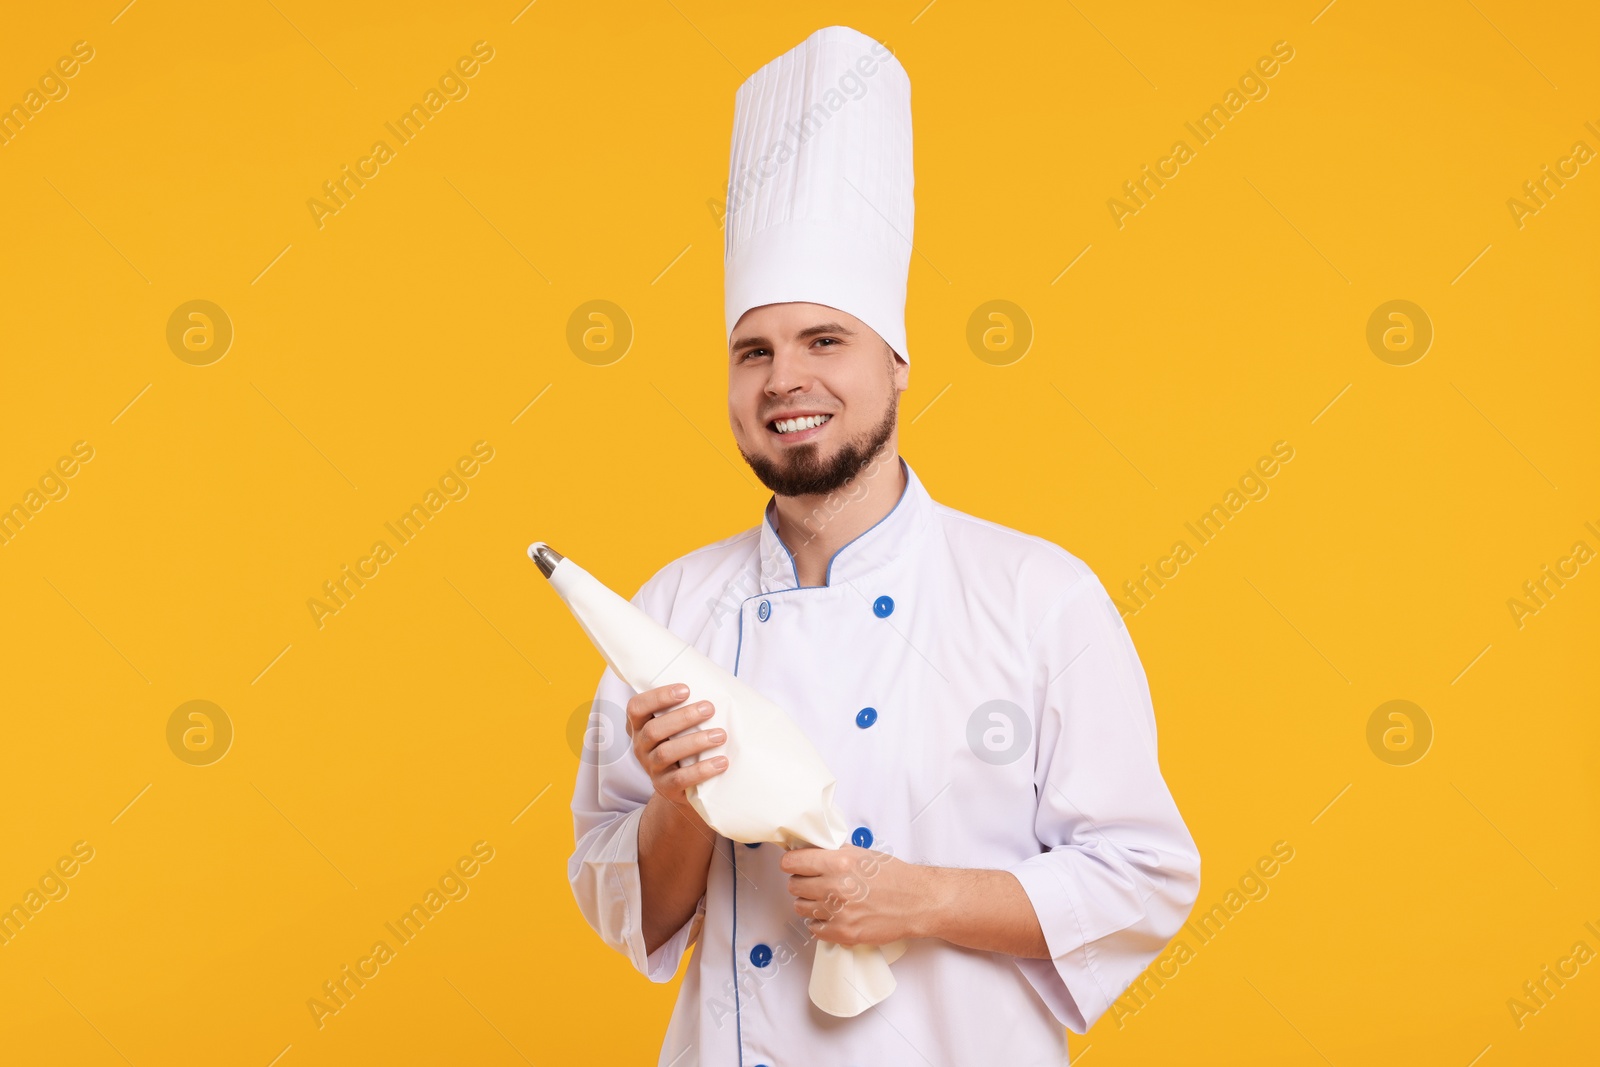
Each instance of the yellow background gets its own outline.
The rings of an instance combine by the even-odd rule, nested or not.
[[[1118,592],[1281,439],[1296,458],[1129,623],[1152,684],[1165,773],[1203,855],[1207,909],[1281,839],[1296,857],[1144,1007],[1071,1042],[1094,1063],[1542,1065],[1591,1057],[1600,1033],[1600,962],[1591,962],[1519,1030],[1505,1003],[1600,924],[1594,657],[1600,566],[1590,563],[1519,630],[1506,603],[1581,540],[1600,550],[1594,319],[1600,164],[1591,163],[1520,229],[1505,202],[1600,125],[1596,15],[1588,5],[1256,3],[1207,12],[1185,4],[587,4],[186,4],[114,1],[8,11],[0,41],[0,104],[18,100],[80,39],[95,55],[0,153],[5,229],[0,504],[18,502],[77,440],[95,455],[0,553],[5,660],[0,778],[0,904],[18,900],[80,839],[96,854],[0,953],[0,1049],[14,1062],[244,1064],[653,1062],[676,990],[640,978],[585,927],[568,891],[571,712],[590,698],[602,665],[522,551],[545,538],[626,594],[681,553],[755,524],[765,497],[726,430],[719,220],[734,92],[741,79],[821,26],[843,21],[890,44],[914,83],[918,212],[908,314],[914,374],[902,407],[902,449],[938,501],[1063,544]],[[319,1031],[306,1004],[480,839],[496,851],[455,901]],[[495,455],[428,527],[319,630],[306,603],[481,439]],[[322,229],[305,206],[480,39],[495,58]],[[1120,230],[1106,204],[1281,39],[1295,58]],[[1367,317],[1391,298],[1422,306],[1436,337],[1419,363],[1392,367],[1367,348]],[[608,367],[579,360],[566,341],[568,315],[591,299],[615,301],[633,324],[631,349]],[[196,698],[224,708],[236,735],[221,762],[191,767],[167,747],[168,717]],[[1392,767],[1367,747],[1367,718],[1392,698],[1424,708],[1435,737],[1421,762]],[[190,366],[166,345],[168,317],[195,298],[224,308],[236,337],[220,362]],[[1015,302],[1035,330],[1024,359],[994,367],[967,347],[968,316],[992,298]]]

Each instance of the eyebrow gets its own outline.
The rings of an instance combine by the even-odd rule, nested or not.
[[[855,332],[838,323],[830,322],[812,326],[797,332],[796,340],[803,340],[824,334],[842,334],[848,336],[855,336]],[[738,339],[731,347],[730,352],[737,352],[750,347],[771,347],[772,343],[769,339],[759,336],[748,336]]]

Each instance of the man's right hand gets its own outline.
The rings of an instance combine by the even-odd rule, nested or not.
[[[673,740],[674,735],[709,719],[713,709],[708,702],[700,702],[678,707],[688,696],[687,686],[674,684],[647,690],[629,699],[626,710],[635,757],[649,775],[654,789],[675,806],[700,820],[686,799],[686,789],[724,772],[728,762],[725,756],[698,760],[685,767],[678,767],[678,761],[722,744],[727,739],[723,729],[697,730]]]

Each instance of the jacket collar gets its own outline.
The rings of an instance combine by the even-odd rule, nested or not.
[[[904,555],[912,543],[928,525],[934,504],[920,480],[903,458],[898,458],[906,479],[900,499],[881,520],[836,551],[828,563],[826,585],[835,586],[863,579]],[[792,554],[777,533],[776,496],[768,500],[760,530],[761,593],[772,593],[800,587],[797,565]],[[825,505],[816,512],[811,529],[820,529],[830,514]]]

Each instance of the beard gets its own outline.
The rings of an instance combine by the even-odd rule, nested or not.
[[[779,496],[823,495],[833,493],[844,487],[882,451],[893,434],[897,423],[898,391],[892,389],[885,414],[878,424],[856,438],[846,441],[830,459],[821,458],[821,444],[811,442],[784,449],[782,459],[775,461],[762,456],[752,456],[740,448],[741,455],[767,488]]]

